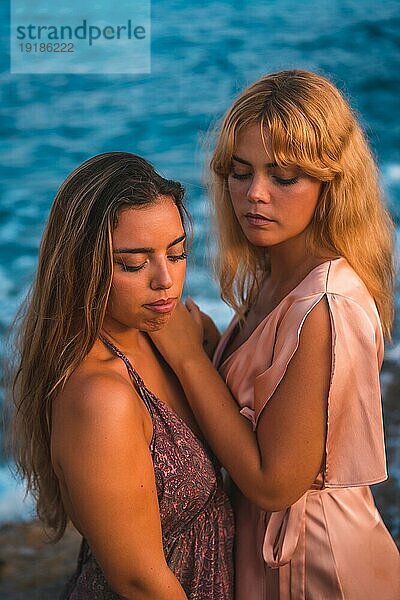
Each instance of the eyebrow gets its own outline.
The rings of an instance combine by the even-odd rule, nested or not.
[[[243,159],[242,159],[235,155],[232,155],[232,159],[240,163],[248,166],[252,166],[251,163]],[[272,162],[270,163],[266,163],[266,165],[265,166],[269,168],[277,167],[278,166],[276,162]]]
[[[133,248],[126,247],[124,248],[118,248],[113,250],[113,254],[124,254],[122,253],[131,254],[150,254],[155,252],[154,248],[149,247]],[[181,242],[186,239],[186,233],[174,240],[169,244],[168,243],[167,249],[168,249]]]

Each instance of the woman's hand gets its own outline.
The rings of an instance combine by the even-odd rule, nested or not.
[[[191,298],[188,298],[185,305],[181,301],[176,307],[167,324],[163,326],[160,330],[149,333],[150,337],[160,352],[173,369],[179,364],[183,357],[194,357],[204,353],[204,334],[211,336],[206,338],[207,344],[215,342],[216,336],[213,326],[216,328],[211,319],[201,311]]]
[[[331,358],[331,336],[329,308],[326,299],[318,303],[307,316],[301,330],[298,346],[287,367],[283,377],[274,391],[267,396],[268,387],[265,382],[265,403],[255,432],[252,423],[245,415],[241,414],[229,388],[215,369],[205,352],[195,355],[187,348],[173,367],[196,419],[208,443],[241,492],[254,504],[266,511],[280,511],[297,501],[310,487],[320,471],[324,456],[326,432],[326,406],[330,382]],[[268,372],[255,376],[256,385],[261,381],[261,376],[267,378]],[[259,387],[258,394],[263,395],[264,389]],[[287,472],[292,474],[288,480]]]

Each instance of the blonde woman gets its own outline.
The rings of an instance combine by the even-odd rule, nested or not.
[[[237,313],[220,342],[213,359],[219,375],[202,349],[201,314],[192,300],[180,306],[165,329],[151,336],[178,376],[203,433],[235,483],[236,535],[236,600],[373,599],[395,600],[400,597],[398,552],[375,507],[369,485],[387,479],[379,381],[385,338],[390,336],[393,310],[393,227],[380,195],[376,165],[355,115],[339,91],[327,79],[310,72],[292,70],[267,75],[246,89],[235,101],[222,122],[211,166],[213,208],[216,214],[219,248],[217,266],[223,298]]]
[[[54,532],[55,540],[62,536],[69,519],[84,537],[76,571],[67,586],[62,598],[72,600],[111,600],[121,598],[140,600],[231,600],[233,520],[228,498],[223,490],[217,464],[203,440],[178,381],[149,340],[148,333],[163,327],[169,320],[182,293],[185,273],[186,246],[185,213],[181,184],[162,178],[146,160],[128,153],[114,152],[92,157],[72,173],[62,185],[55,199],[41,245],[37,274],[21,332],[21,354],[14,392],[16,407],[14,422],[16,461],[37,501],[38,515]]]

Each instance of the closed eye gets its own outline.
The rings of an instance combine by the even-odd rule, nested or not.
[[[147,263],[146,262],[142,264],[137,266],[133,266],[125,264],[124,262],[119,262],[119,260],[116,264],[120,265],[121,271],[128,272],[134,272],[139,271],[145,267]]]
[[[237,173],[234,171],[233,171],[229,174],[233,177],[232,178],[239,180],[245,180],[252,176],[252,174],[250,173],[241,174]]]
[[[287,186],[295,184],[299,179],[299,177],[297,176],[290,178],[286,179],[275,176],[273,178],[276,183],[281,186]]]
[[[182,260],[186,260],[187,256],[188,256],[186,252],[184,252],[178,255],[172,255],[168,256],[168,259],[172,262],[177,262]]]
[[[280,186],[289,186],[294,184],[298,182],[299,177],[297,176],[290,178],[283,178],[275,176],[273,176],[273,180]],[[231,177],[237,180],[242,181],[246,180],[252,176],[252,173],[240,174],[233,171],[230,173]]]
[[[145,268],[148,262],[146,261],[140,265],[135,266],[129,265],[122,261],[117,261],[117,263],[120,267],[121,271],[128,272],[137,272]],[[179,261],[186,260],[187,256],[186,251],[178,255],[170,255],[167,257],[170,262],[175,263]]]

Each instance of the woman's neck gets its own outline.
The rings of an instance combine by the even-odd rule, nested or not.
[[[148,346],[148,338],[140,330],[133,328],[123,328],[112,323],[105,319],[102,327],[101,334],[108,339],[119,349],[123,352],[128,353],[134,351],[139,351],[147,346]]]
[[[323,262],[332,258],[338,257],[338,255],[332,252],[322,250],[315,252],[310,252],[306,246],[304,238],[295,238],[284,243],[269,247],[268,251],[270,263],[270,272],[268,278],[269,286],[276,289],[284,288],[293,283],[296,285],[314,268]]]

